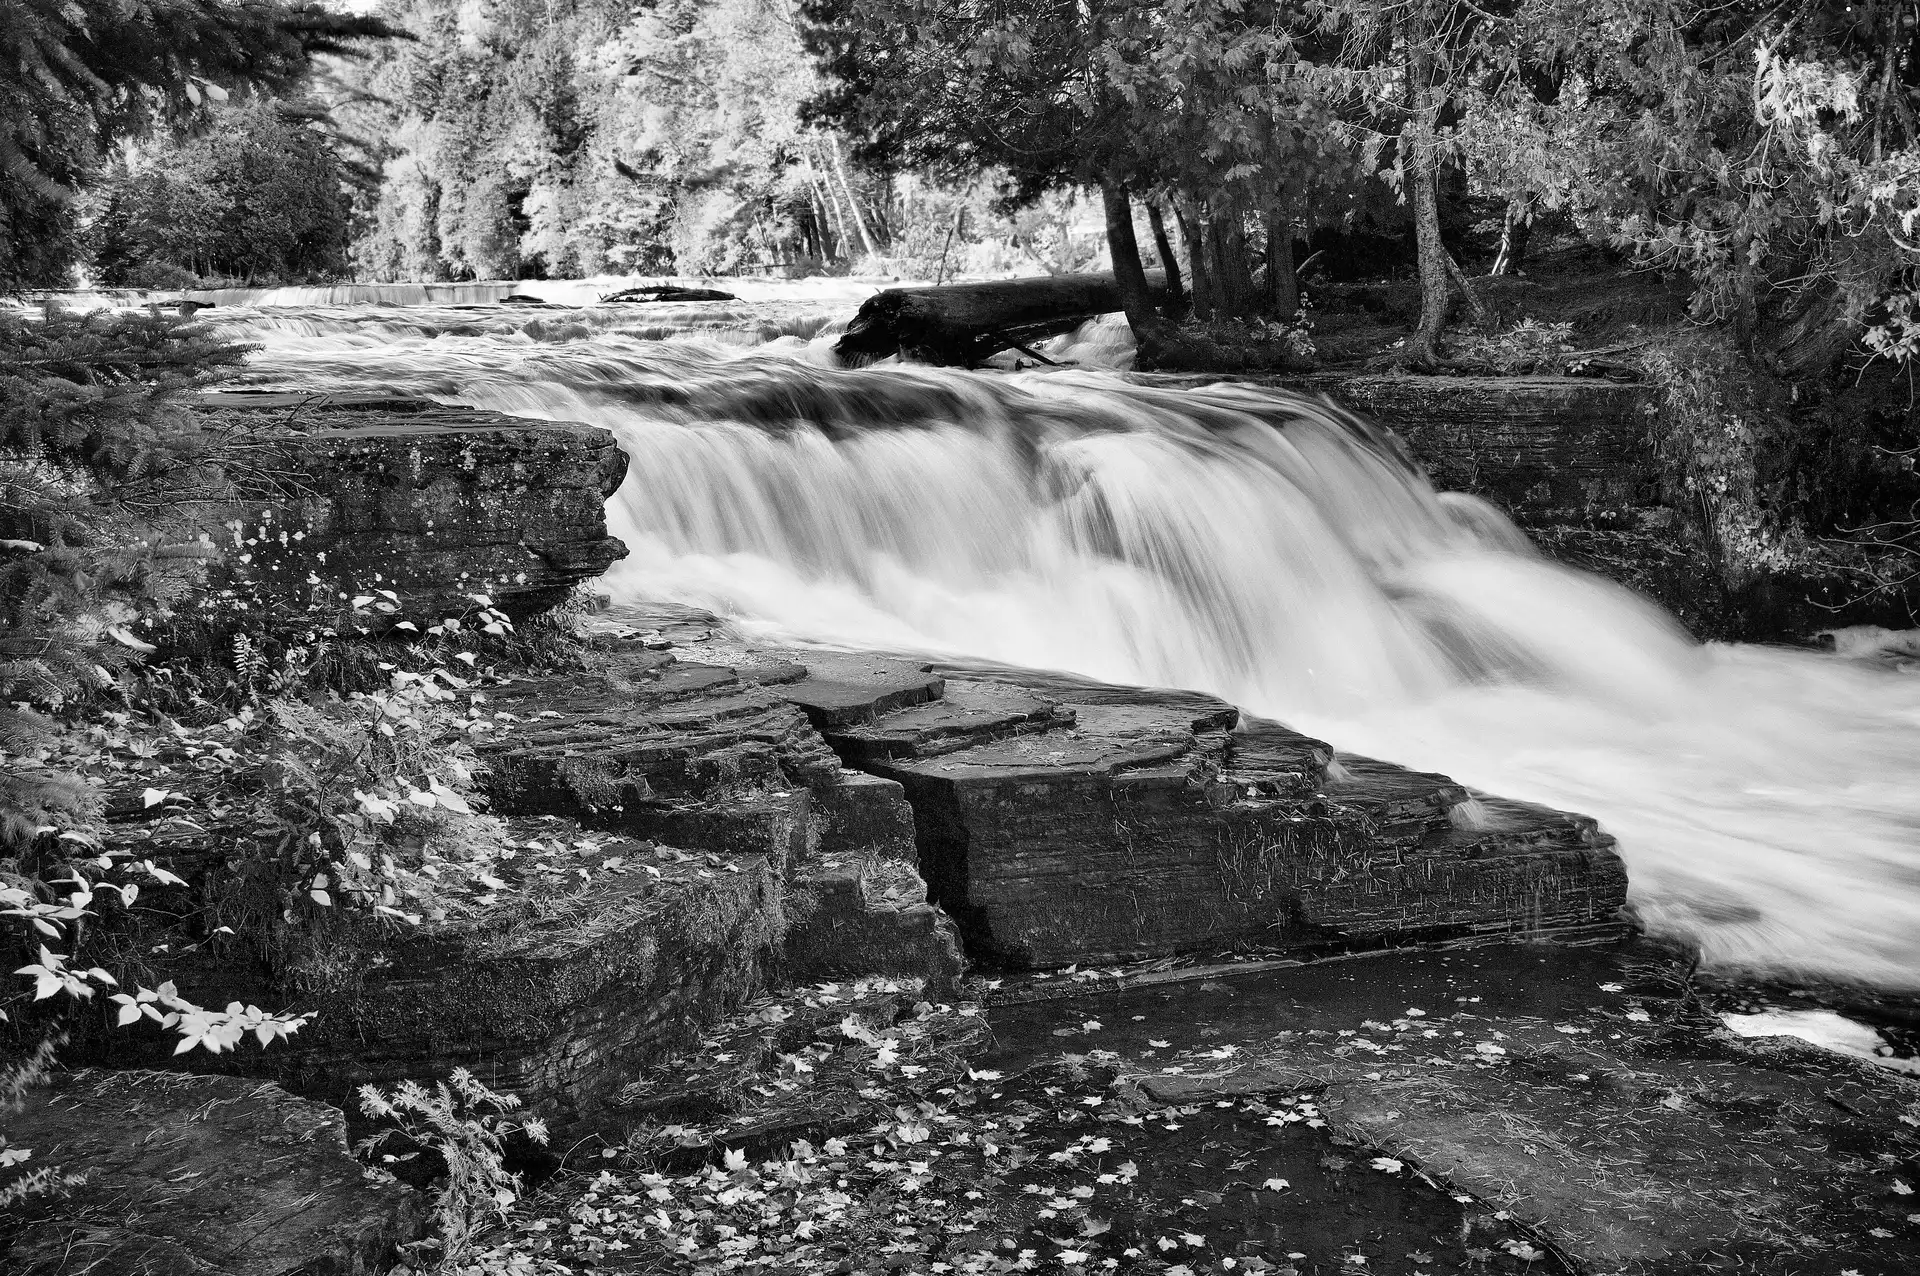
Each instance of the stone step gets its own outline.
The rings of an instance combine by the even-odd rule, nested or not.
[[[1521,934],[1551,935],[1567,942],[1618,938],[1624,927],[1617,915],[1626,893],[1627,877],[1613,840],[1590,818],[1525,803],[1477,795],[1414,844],[1384,839],[1360,855],[1343,861],[1301,890],[1301,919],[1353,941]],[[1471,812],[1470,826],[1463,826],[1461,811]]]
[[[1002,683],[947,679],[940,699],[877,715],[871,722],[845,728],[826,727],[824,735],[845,764],[854,766],[897,758],[925,758],[990,741],[1069,728],[1075,724],[1075,711],[1035,692]]]
[[[783,696],[803,711],[814,726],[822,731],[849,728],[870,723],[882,715],[941,699],[945,680],[925,663],[908,659],[853,653],[808,653],[803,661],[808,677],[782,687]]]
[[[910,863],[828,862],[804,866],[793,878],[782,973],[786,981],[796,985],[871,976],[905,976],[923,979],[929,997],[952,996],[965,965],[958,932],[950,918],[927,898],[927,886]]]
[[[1334,751],[1329,745],[1267,719],[1246,717],[1228,740],[1226,761],[1221,778],[1235,787],[1237,797],[1304,798],[1323,791]]]
[[[1338,752],[1322,790],[1327,800],[1363,813],[1372,824],[1379,839],[1393,845],[1411,845],[1452,827],[1451,812],[1469,798],[1469,790],[1444,775],[1420,772],[1354,754]]]

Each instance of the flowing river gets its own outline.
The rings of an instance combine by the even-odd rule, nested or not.
[[[1592,814],[1617,837],[1648,929],[1695,940],[1716,965],[1920,988],[1920,675],[1881,663],[1781,648],[1696,644],[1657,608],[1611,583],[1545,562],[1506,518],[1475,498],[1436,492],[1385,433],[1301,397],[1228,385],[1184,391],[1139,387],[1106,370],[979,374],[907,366],[838,371],[827,348],[867,288],[841,283],[763,287],[747,303],[597,307],[585,285],[538,286],[573,309],[458,308],[505,292],[384,291],[384,304],[328,294],[220,298],[223,330],[264,347],[251,364],[252,384],[417,393],[528,417],[588,421],[614,430],[633,462],[608,518],[632,552],[604,581],[617,599],[685,602],[722,613],[753,637],[976,658],[1126,682],[1199,688],[1358,752],[1448,774],[1482,789]],[[1097,326],[1072,346],[1086,363],[1125,355],[1112,326]]]

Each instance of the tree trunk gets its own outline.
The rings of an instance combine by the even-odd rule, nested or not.
[[[1107,239],[1113,266],[1113,275],[1122,306],[1134,335],[1138,361],[1149,365],[1164,342],[1165,322],[1160,314],[1141,261],[1133,223],[1131,201],[1123,186],[1110,180],[1101,185]]]
[[[850,238],[847,233],[845,220],[840,209],[838,197],[829,181],[818,166],[814,165],[809,144],[807,160],[809,175],[816,187],[816,196],[830,211],[830,228],[834,233],[840,249],[839,256],[850,260]]]
[[[1172,246],[1160,204],[1156,201],[1148,203],[1147,210],[1156,250],[1167,280],[1165,309],[1168,317],[1177,319],[1185,313],[1186,303],[1180,266]]]
[[[1412,33],[1409,66],[1409,119],[1401,135],[1403,176],[1414,221],[1422,301],[1418,328],[1408,342],[1404,362],[1415,368],[1430,369],[1441,365],[1437,342],[1444,327],[1450,296],[1447,252],[1441,239],[1437,191],[1438,150],[1434,135],[1433,55],[1424,47],[1430,31],[1421,22]]]
[[[1176,206],[1175,213],[1187,249],[1192,291],[1192,311],[1199,319],[1211,319],[1217,311],[1217,292],[1206,261],[1207,251],[1200,227],[1203,223],[1197,209],[1189,205],[1184,208]]]
[[[1473,289],[1471,283],[1454,257],[1448,251],[1445,260],[1449,275],[1462,291],[1472,313],[1474,323],[1483,328],[1491,328],[1493,322],[1491,315]]]
[[[1259,307],[1251,270],[1242,215],[1237,211],[1218,214],[1213,218],[1209,236],[1212,248],[1214,276],[1219,300],[1217,310],[1222,317],[1244,318],[1255,314]]]
[[[841,150],[836,136],[830,134],[828,139],[831,146],[833,160],[851,212],[852,219],[868,256],[877,256],[877,249],[850,183]]]
[[[1524,258],[1531,235],[1533,217],[1537,200],[1532,191],[1522,191],[1510,199],[1505,216],[1500,247],[1490,274],[1496,276],[1517,273]]]
[[[1283,207],[1273,206],[1266,213],[1267,241],[1267,286],[1269,306],[1275,316],[1283,321],[1290,320],[1300,309],[1299,291],[1294,262],[1292,220]]]
[[[945,240],[936,276],[936,286],[943,282],[946,265],[952,242],[961,226],[965,212],[965,206],[961,205],[956,211]]]

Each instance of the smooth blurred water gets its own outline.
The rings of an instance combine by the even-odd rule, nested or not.
[[[260,384],[409,391],[540,418],[587,420],[615,430],[633,463],[608,517],[633,552],[605,581],[614,593],[708,606],[764,637],[965,655],[1116,680],[1204,689],[1353,750],[1449,774],[1479,788],[1593,814],[1621,840],[1637,906],[1652,929],[1697,940],[1717,964],[1920,987],[1920,677],[1884,664],[1782,649],[1696,645],[1654,606],[1607,582],[1544,562],[1500,513],[1471,497],[1437,494],[1385,434],[1312,401],[1231,386],[1181,392],[1132,386],[1106,370],[1000,374],[892,367],[837,371],[825,348],[853,308],[843,284],[833,294],[718,305],[475,312],[430,305],[293,306],[218,314],[224,328],[265,344],[251,375]],[[1107,323],[1055,344],[1056,355],[1124,362],[1126,346]]]

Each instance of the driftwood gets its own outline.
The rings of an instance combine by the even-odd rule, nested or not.
[[[1123,309],[1118,289],[1112,274],[1091,274],[886,290],[866,300],[834,348],[842,362],[855,367],[898,353],[919,361],[950,366],[974,366],[1001,349],[1020,348],[1071,330],[1091,318]],[[1164,273],[1148,271],[1148,283],[1157,300],[1165,291]]]

